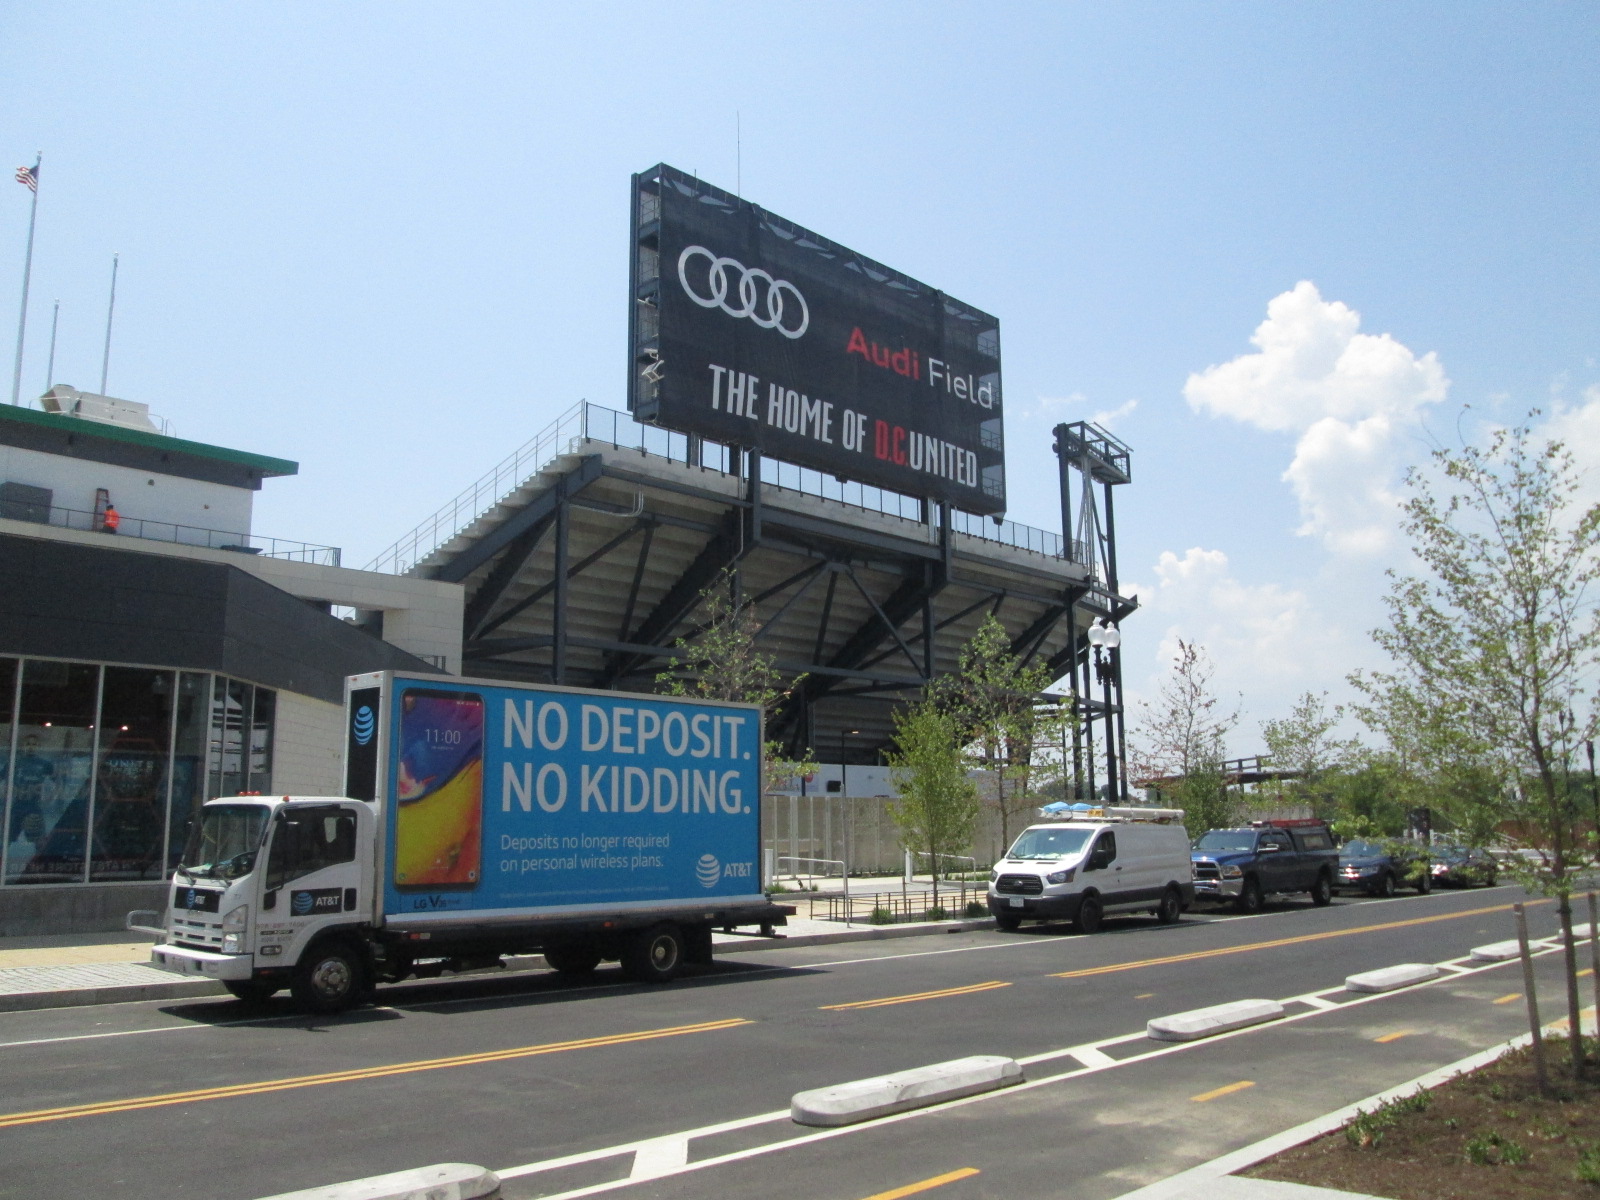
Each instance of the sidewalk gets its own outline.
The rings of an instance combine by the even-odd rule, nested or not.
[[[213,980],[185,979],[147,965],[153,939],[124,931],[116,933],[0,938],[0,1012],[140,1001],[205,997],[226,994],[225,986]],[[988,917],[879,926],[793,918],[777,938],[749,934],[714,934],[714,942],[723,953],[742,953],[850,941],[864,941],[943,933],[992,926]],[[544,967],[540,956],[506,958],[506,970],[523,971]]]

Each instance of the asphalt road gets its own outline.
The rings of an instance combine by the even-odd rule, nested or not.
[[[738,954],[664,988],[630,985],[605,967],[583,985],[547,973],[390,987],[377,1008],[319,1020],[221,999],[0,1014],[0,1198],[86,1195],[248,1199],[437,1162],[474,1162],[503,1172],[507,1200],[611,1190],[621,1197],[802,1196],[807,1200],[857,1200],[922,1182],[937,1198],[1112,1197],[1480,1050],[1526,1029],[1517,965],[1459,972],[1424,987],[1360,1002],[1341,992],[1346,975],[1386,965],[1463,959],[1473,946],[1514,936],[1509,907],[1522,893],[1509,887],[1393,900],[1280,905],[1255,918],[1192,915],[1173,928],[1138,918],[1113,919],[1094,938],[1046,927]],[[1029,1083],[1006,1092],[843,1131],[804,1130],[786,1118],[793,1092],[973,1054],[1000,1054],[1025,1060]],[[1176,1049],[1144,1038],[1148,1018],[1248,997],[1305,998],[1290,1004],[1287,1022]],[[1538,962],[1546,1019],[1562,1015],[1554,955]],[[1532,902],[1534,936],[1555,930],[1553,904]]]

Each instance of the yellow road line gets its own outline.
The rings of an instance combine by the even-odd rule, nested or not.
[[[1492,1003],[1496,1005],[1502,1005],[1522,999],[1523,995],[1520,991],[1516,993],[1511,993],[1495,999]]]
[[[1137,999],[1153,998],[1154,993],[1143,993],[1135,996],[1134,998]]]
[[[840,1010],[869,1008],[971,994],[1011,986],[1011,982],[999,981],[990,981],[985,983],[919,993],[888,997],[871,1000],[819,1006],[819,1010]]]
[[[1205,1102],[1255,1086],[1254,1081],[1240,1081],[1194,1096],[1190,1098],[1191,1102]]]
[[[1383,1044],[1391,1043],[1411,1034],[1414,1031],[1406,1030],[1400,1031],[1388,1034],[1373,1039],[1376,1043]]]
[[[1053,977],[1071,979],[1242,953],[1398,928],[1409,927],[1479,915],[1490,912],[1509,911],[1512,906],[1508,904],[1451,913],[1278,939],[1235,946],[1065,972],[1055,973]],[[1527,905],[1551,903],[1547,900],[1528,901]]]
[[[980,1174],[977,1168],[962,1168],[944,1174],[866,1197],[865,1200],[896,1200]]]
[[[573,1050],[603,1047],[689,1034],[719,1031],[753,1023],[745,1018],[718,1021],[492,1051],[427,1060],[421,1060],[297,1077],[98,1102],[89,1104],[0,1115],[0,1128],[243,1096],[418,1072],[497,1062]]]

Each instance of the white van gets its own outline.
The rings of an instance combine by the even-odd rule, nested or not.
[[[1069,919],[1084,933],[1096,932],[1105,913],[1146,911],[1166,924],[1175,923],[1194,900],[1189,838],[1182,822],[1183,810],[1081,806],[1079,810],[1044,815],[1052,819],[1026,828],[991,873],[987,904],[1000,930],[1016,930],[1024,919]]]

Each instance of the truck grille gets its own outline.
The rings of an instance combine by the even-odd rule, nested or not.
[[[995,889],[997,893],[1020,895],[1040,895],[1044,887],[1042,881],[1037,875],[1005,874],[1000,876],[996,883]]]
[[[1197,880],[1220,880],[1220,872],[1217,864],[1208,862],[1195,862],[1193,866],[1193,878]]]

